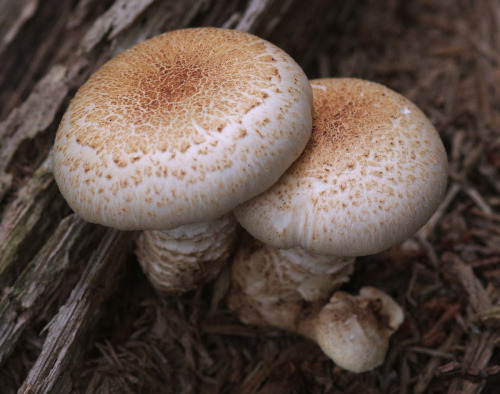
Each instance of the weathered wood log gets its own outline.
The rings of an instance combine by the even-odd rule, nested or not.
[[[31,393],[62,393],[71,392],[72,386],[70,375],[73,368],[82,352],[86,350],[93,330],[102,313],[102,303],[109,298],[110,293],[116,290],[119,274],[124,268],[124,259],[130,250],[130,234],[109,229],[105,234],[102,240],[90,258],[86,268],[67,301],[51,321],[47,329],[47,335],[40,355],[19,391]],[[75,227],[81,227],[81,221],[70,215],[69,220]],[[65,232],[74,237],[75,231]]]
[[[57,222],[62,216],[56,213],[62,209],[64,204],[63,200],[57,197],[58,191],[50,170],[44,165],[36,171],[26,185],[19,189],[15,197],[6,205],[2,223],[0,225],[0,286],[4,289],[12,284],[15,279],[16,272],[20,272],[43,244],[53,229],[57,227]]]
[[[65,271],[68,270],[71,262],[69,258],[74,254],[72,249],[77,249],[84,245],[82,233],[90,225],[85,223],[75,215],[71,215],[62,221],[52,236],[36,256],[28,265],[12,286],[6,288],[3,301],[0,305],[0,314],[3,318],[0,322],[0,363],[9,355],[26,326],[30,324],[31,320],[43,307],[52,294],[56,292],[65,276]]]

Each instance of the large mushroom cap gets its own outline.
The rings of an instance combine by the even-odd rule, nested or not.
[[[411,236],[428,220],[443,198],[446,186],[447,166],[446,154],[438,133],[423,113],[410,101],[382,85],[355,79],[320,79],[311,81],[314,96],[312,136],[302,155],[270,189],[237,208],[235,214],[240,223],[256,238],[269,245],[285,249],[299,246],[313,253],[343,256],[358,256],[376,253]]]
[[[312,95],[309,83],[301,68],[284,52],[270,43],[250,34],[227,29],[198,28],[174,31],[152,38],[125,51],[105,64],[80,88],[64,116],[58,131],[52,156],[55,177],[61,191],[71,207],[86,220],[122,229],[167,229],[190,223],[215,219],[272,185],[300,154],[310,136]]]

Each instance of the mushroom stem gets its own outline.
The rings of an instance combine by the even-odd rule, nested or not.
[[[304,305],[310,303],[326,303],[333,291],[340,287],[342,283],[347,282],[353,270],[354,258],[330,257],[310,254],[299,247],[286,250],[270,247],[254,239],[250,244],[244,246],[237,251],[232,267],[232,284],[228,299],[229,307],[237,312],[241,320],[246,323],[264,326],[272,326],[291,331],[297,332],[300,321],[304,312]]]
[[[383,292],[372,287],[361,288],[359,296],[352,296],[342,291],[336,291],[342,283],[347,282],[352,271],[355,258],[331,257],[310,254],[299,247],[286,250],[269,247],[258,241],[253,241],[237,251],[232,267],[232,285],[228,298],[228,306],[235,311],[243,322],[263,326],[270,326],[301,334],[318,343],[322,350],[339,366],[353,372],[365,372],[382,364],[387,350],[390,336],[402,323],[404,316],[403,311],[392,298]]]
[[[192,290],[202,283],[206,283],[216,277],[221,269],[227,261],[232,250],[237,231],[237,223],[232,215],[226,215],[219,219],[207,222],[185,225],[169,230],[158,230],[144,231],[139,234],[136,241],[137,248],[136,253],[140,264],[144,272],[156,290],[163,294],[176,294],[187,291]]]

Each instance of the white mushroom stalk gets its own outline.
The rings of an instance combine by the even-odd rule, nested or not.
[[[236,223],[228,214],[233,208],[270,187],[302,152],[310,135],[312,94],[308,80],[300,67],[284,52],[272,44],[251,34],[227,29],[197,28],[169,32],[143,42],[123,52],[105,64],[80,88],[62,119],[56,138],[52,156],[55,178],[63,195],[72,209],[88,221],[124,230],[170,230],[164,233],[148,233],[139,237],[137,256],[144,270],[158,290],[166,293],[190,289],[215,277],[231,249]],[[215,246],[206,247],[210,237]]]
[[[340,366],[355,372],[367,371],[381,365],[388,345],[389,337],[403,321],[403,310],[386,294],[376,289],[362,290],[357,298],[335,290],[347,280],[355,257],[377,253],[408,238],[427,222],[444,196],[447,176],[447,160],[445,150],[437,132],[425,115],[409,100],[379,84],[355,79],[321,79],[311,81],[314,96],[312,135],[302,155],[271,188],[235,209],[235,216],[244,228],[264,245],[238,250],[232,272],[233,284],[228,300],[230,307],[237,311],[242,320],[262,325],[272,325],[301,333],[318,342],[324,351]],[[307,294],[321,295],[314,299]],[[316,285],[319,290],[310,292]]]
[[[357,373],[368,371],[382,364],[389,344],[389,339],[403,321],[404,315],[402,310],[392,298],[380,290],[369,287],[361,288],[359,296],[352,296],[342,291],[336,291],[343,283],[347,282],[354,269],[354,257],[339,257],[311,255],[299,247],[285,250],[268,246],[256,240],[238,249],[232,267],[232,287],[227,301],[230,308],[237,312],[243,323],[274,327],[301,334],[315,341],[330,358],[343,368]]]
[[[165,294],[172,294],[185,292],[193,289],[201,284],[206,283],[215,278],[227,261],[233,249],[233,245],[237,234],[237,222],[232,215],[226,215],[219,219],[207,222],[181,226],[171,230],[153,230],[140,232],[136,240],[137,246],[136,253],[144,271],[155,289]]]
[[[314,305],[319,302],[322,306],[327,302],[334,290],[347,281],[353,270],[354,258],[336,258],[328,256],[311,255],[299,247],[286,250],[270,247],[256,240],[247,240],[238,249],[232,264],[232,287],[228,299],[229,306],[238,313],[244,323],[265,326],[271,326],[291,331],[298,332],[301,326],[306,303]]]

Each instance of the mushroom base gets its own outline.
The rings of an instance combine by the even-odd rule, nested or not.
[[[298,332],[317,342],[323,351],[339,366],[349,371],[359,373],[371,370],[379,366],[383,363],[389,344],[389,338],[399,327],[404,319],[404,313],[397,303],[385,293],[373,287],[363,287],[358,296],[353,296],[341,291],[334,293],[327,304],[320,309],[317,308],[299,323]]]
[[[236,312],[243,323],[280,328],[303,335],[315,341],[332,360],[343,368],[355,372],[365,372],[378,366],[384,361],[390,335],[399,327],[403,320],[403,311],[390,296],[379,290],[369,287],[362,288],[359,296],[353,296],[341,291],[336,291],[342,283],[347,282],[354,269],[354,258],[330,257],[309,254],[300,248],[284,250],[273,248],[254,240],[237,251],[232,267],[232,285],[228,298],[228,306]]]
[[[232,273],[231,288],[228,298],[228,306],[237,313],[243,322],[263,326],[271,326],[292,331],[297,331],[305,303],[326,302],[334,290],[349,279],[348,277],[353,271],[354,258],[341,258],[311,255],[300,248],[296,248],[285,250],[269,247],[256,240],[252,241],[238,250],[232,265]],[[310,267],[314,266],[313,261],[319,263],[315,266],[324,269],[313,271],[303,267],[306,265]]]
[[[192,290],[198,286],[214,279],[227,261],[233,247],[237,232],[237,223],[232,215],[226,215],[218,220],[181,226],[170,230],[154,230],[141,232],[136,241],[137,248],[136,253],[139,262],[144,272],[155,289],[162,294],[176,294]]]

